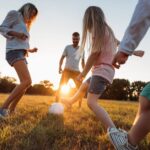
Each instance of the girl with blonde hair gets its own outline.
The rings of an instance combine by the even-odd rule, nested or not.
[[[25,3],[18,11],[14,10],[10,11],[7,15],[3,22],[0,26],[0,32],[6,39],[6,59],[7,61],[15,70],[16,71],[20,81],[20,84],[16,86],[4,103],[1,107],[0,110],[0,117],[4,117],[8,115],[10,113],[14,112],[17,104],[27,89],[31,84],[31,79],[29,71],[27,65],[26,56],[28,52],[32,53],[37,51],[37,48],[30,49],[29,44],[29,37],[30,37],[29,33],[31,25],[38,13],[37,9],[34,5],[30,3]]]
[[[68,106],[70,106],[75,102],[76,102],[79,97],[84,96],[86,90],[88,90],[87,99],[87,103],[90,109],[94,112],[96,116],[102,123],[105,127],[106,129],[110,127],[116,128],[115,127],[115,126],[111,119],[103,107],[99,106],[98,101],[99,98],[102,94],[106,88],[107,85],[112,83],[115,72],[113,65],[112,67],[112,62],[114,55],[115,55],[118,42],[116,39],[112,30],[106,22],[104,14],[101,8],[94,6],[89,6],[85,12],[83,20],[83,29],[81,46],[80,53],[84,50],[85,44],[89,36],[90,40],[91,38],[90,49],[90,54],[88,58],[84,68],[80,75],[78,76],[78,80],[82,81],[85,77],[91,68],[92,68],[92,76],[86,81],[82,84],[79,90],[72,98],[68,99],[62,99],[62,102]]]
[[[102,9],[96,6],[89,6],[85,12],[83,20],[83,29],[81,46],[80,53],[82,53],[84,49],[86,41],[87,41],[88,37],[91,39],[90,47],[90,54],[83,70],[78,77],[78,80],[82,81],[85,77],[91,68],[92,68],[92,76],[83,83],[80,87],[78,91],[74,96],[69,99],[66,99],[62,98],[62,102],[68,107],[70,107],[74,103],[80,98],[84,96],[87,90],[87,103],[89,107],[94,113],[96,116],[102,123],[107,130],[111,128],[116,135],[120,135],[120,130],[117,129],[105,109],[98,104],[98,100],[106,88],[107,85],[112,83],[114,78],[115,70],[112,64],[112,61],[116,53],[117,46],[118,46],[120,42],[116,39],[114,34],[112,30],[105,20],[105,17],[103,12]],[[132,54],[141,57],[144,55],[144,52],[139,50],[140,51],[136,51]]]

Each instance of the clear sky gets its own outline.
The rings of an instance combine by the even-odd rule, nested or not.
[[[33,24],[30,33],[31,37],[30,42],[31,48],[36,47],[40,50],[35,54],[30,54],[29,59],[28,57],[29,68],[32,77],[33,83],[40,83],[38,82],[45,79],[49,80],[56,85],[58,85],[60,77],[58,73],[58,68],[59,60],[64,49],[66,45],[71,44],[71,36],[74,31],[77,31],[82,34],[82,20],[85,10],[89,6],[94,5],[98,6],[102,8],[105,14],[107,22],[112,28],[117,38],[120,40],[122,39],[124,32],[130,20],[132,14],[137,2],[137,0],[81,0],[32,0],[28,1],[24,0],[12,0],[14,1],[6,0],[2,1],[0,7],[0,22],[1,24],[6,15],[10,10],[18,10],[23,4],[27,2],[31,2],[36,5],[39,11],[39,15]],[[150,66],[150,62],[148,59],[150,56],[150,30],[144,38],[137,49],[141,49],[145,51],[145,55],[142,59],[134,56],[130,57],[127,63],[118,70],[116,70],[115,78],[123,78],[128,79],[131,81],[135,81],[139,80],[144,81],[150,81],[150,72],[147,70]],[[9,76],[14,77],[18,79],[16,74],[13,68],[8,65],[5,59],[5,38],[2,36],[0,36],[0,71],[2,76]]]

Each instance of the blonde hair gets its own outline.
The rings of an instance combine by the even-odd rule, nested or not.
[[[88,34],[88,32],[91,40],[93,38],[91,48],[91,53],[96,52],[101,52],[102,48],[105,43],[104,38],[105,40],[106,29],[110,32],[109,36],[111,36],[115,38],[113,32],[109,26],[107,24],[105,20],[105,17],[103,12],[102,9],[96,6],[91,6],[86,9],[83,19],[83,28],[81,44],[80,49],[80,54],[84,49]]]
[[[18,10],[22,15],[24,19],[26,22],[25,22],[28,29],[29,31],[30,29],[31,23],[32,23],[34,19],[37,15],[38,14],[38,10],[35,5],[34,5],[31,3],[27,3],[25,4]],[[34,10],[34,13],[35,11],[34,16],[31,16],[31,15]]]

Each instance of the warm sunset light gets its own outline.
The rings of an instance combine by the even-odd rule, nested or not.
[[[72,88],[76,88],[76,86],[73,80],[71,78],[68,82],[68,85]]]
[[[61,93],[66,95],[67,94],[70,92],[70,86],[67,84],[63,85],[61,87]]]

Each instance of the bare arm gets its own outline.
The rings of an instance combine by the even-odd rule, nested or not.
[[[59,62],[59,73],[63,72],[62,71],[62,67],[63,61],[65,57],[65,56],[62,55]]]
[[[83,70],[81,74],[82,74],[82,77],[85,77],[89,71],[92,67],[95,62],[95,59],[96,61],[99,55],[99,53],[92,53],[88,58],[88,59]]]

